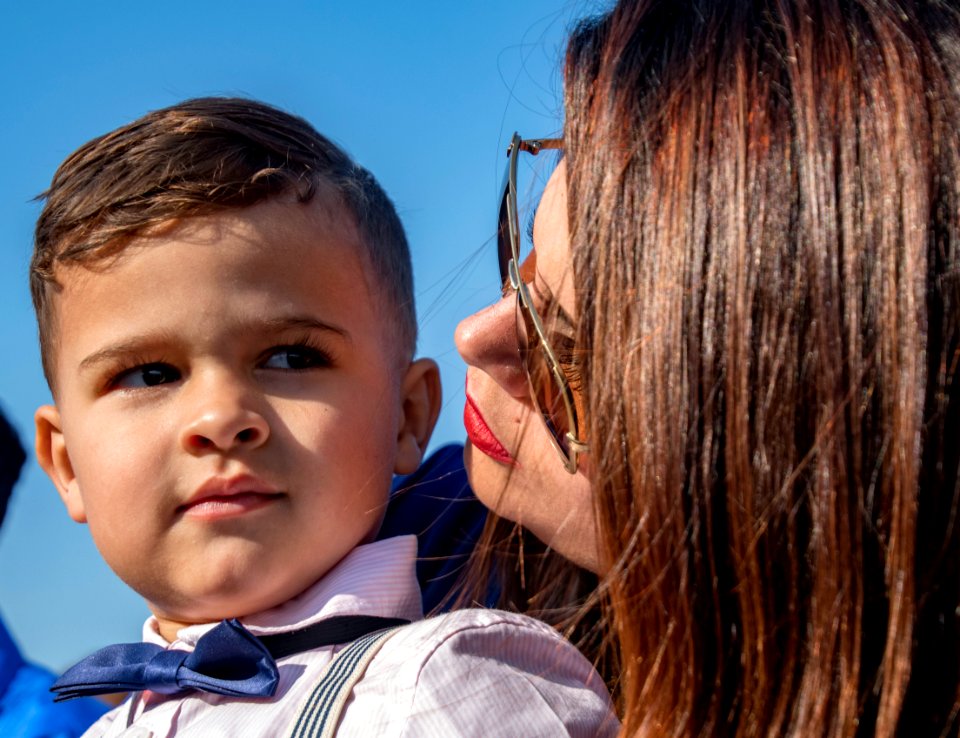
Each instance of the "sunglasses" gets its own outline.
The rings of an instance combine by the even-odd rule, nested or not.
[[[542,320],[535,308],[528,287],[520,276],[521,256],[521,234],[519,226],[517,187],[518,160],[521,151],[536,155],[543,150],[561,150],[563,145],[562,139],[536,139],[524,140],[515,132],[507,152],[508,160],[498,218],[498,257],[502,289],[509,287],[517,292],[517,335],[520,354],[533,402],[548,431],[552,444],[562,458],[565,469],[572,474],[576,472],[578,455],[587,451],[589,446],[579,438],[579,426],[574,398],[569,382],[555,351],[547,337]]]

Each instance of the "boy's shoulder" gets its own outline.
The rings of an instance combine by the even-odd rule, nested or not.
[[[358,683],[338,729],[338,735],[473,735],[481,729],[484,736],[512,735],[549,736],[560,734],[590,736],[616,735],[618,725],[603,681],[583,655],[550,626],[527,616],[490,609],[469,609],[453,611],[399,628],[372,661],[362,681]]]
[[[569,645],[555,629],[543,622],[522,614],[487,608],[467,608],[452,611],[414,622],[399,629],[391,639],[395,647],[414,648],[421,649],[432,646],[433,651],[441,649],[451,640],[458,641],[467,638],[481,637],[484,633],[491,632],[498,634],[509,633],[512,640],[528,638],[537,642],[554,643]],[[430,658],[424,658],[425,663]]]
[[[488,736],[615,736],[619,728],[602,681],[584,657],[548,625],[525,616],[493,610],[472,609],[455,611],[397,628],[384,642],[353,689],[335,732],[339,736],[481,735]],[[304,654],[280,662],[281,688],[276,699],[264,703],[193,693],[133,716],[127,704],[100,721],[88,735],[122,736],[128,725],[160,735],[175,724],[179,736],[289,735],[311,693],[331,667],[329,650],[324,649],[314,658]]]

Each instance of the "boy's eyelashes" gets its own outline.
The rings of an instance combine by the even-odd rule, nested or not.
[[[254,369],[287,372],[299,372],[332,367],[336,363],[332,353],[325,348],[307,340],[303,340],[288,344],[273,346],[261,353],[254,363]],[[104,386],[104,391],[145,389],[179,381],[184,374],[174,363],[167,360],[154,360],[134,359],[125,365],[113,368],[107,372],[108,376]]]
[[[178,381],[182,375],[178,370],[169,364],[161,362],[153,362],[135,366],[121,371],[113,376],[108,384],[110,389],[137,389],[151,387]]]
[[[333,366],[333,358],[330,353],[323,348],[304,341],[288,345],[274,347],[265,352],[259,366],[265,369],[270,369],[292,371],[302,371]]]

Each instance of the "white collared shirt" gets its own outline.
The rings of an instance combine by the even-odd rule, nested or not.
[[[453,737],[458,736],[510,737],[615,736],[619,728],[601,679],[581,654],[546,624],[523,616],[492,610],[462,610],[422,621],[420,593],[415,574],[417,544],[414,536],[403,536],[357,547],[311,589],[278,607],[241,620],[256,636],[295,630],[335,615],[358,614],[420,620],[397,631],[381,648],[358,683],[340,721],[337,736]],[[131,738],[284,736],[288,733],[304,702],[332,658],[344,644],[292,655],[278,660],[280,681],[274,698],[243,699],[198,692],[172,697],[151,693],[139,693],[94,724],[84,735]],[[165,647],[192,650],[198,638],[216,624],[191,625],[179,631],[177,640],[169,645],[158,633],[154,617],[144,624],[144,640]]]

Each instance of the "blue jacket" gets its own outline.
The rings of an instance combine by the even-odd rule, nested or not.
[[[485,523],[487,511],[470,489],[463,463],[463,445],[449,444],[432,453],[414,474],[394,479],[393,491],[378,539],[411,533],[418,537],[417,575],[420,585],[425,613],[429,614],[442,604],[440,611],[450,610],[449,596],[455,587]]]
[[[53,674],[24,660],[4,625],[0,619],[0,735],[4,738],[73,738],[80,735],[97,719],[109,709],[106,704],[91,698],[85,698],[63,703],[53,703],[53,696],[48,690],[55,678]]]

